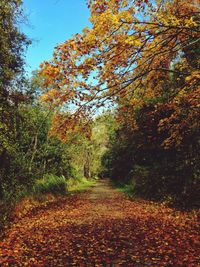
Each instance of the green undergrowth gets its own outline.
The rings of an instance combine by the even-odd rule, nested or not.
[[[115,182],[114,186],[118,189],[117,190],[122,193],[131,198],[135,198],[135,186],[132,184],[121,184],[117,183],[117,185]]]
[[[46,174],[43,178],[36,181],[34,186],[33,187],[33,195],[38,196],[45,194],[60,195],[65,195],[67,192],[67,187],[66,180],[64,176],[58,176],[50,174]]]
[[[70,179],[67,181],[68,187],[68,192],[71,194],[82,192],[86,190],[90,187],[94,185],[96,181],[93,179],[87,179],[83,177],[84,178],[79,178],[75,180],[74,179]]]
[[[56,197],[57,196],[63,196],[69,194],[81,192],[87,189],[95,183],[95,179],[87,179],[84,177],[69,178],[67,179],[66,180],[64,176],[58,176],[50,174],[46,174],[43,178],[36,181],[34,186],[33,187],[32,193],[33,197],[40,198],[40,199],[45,198],[45,195],[50,194],[51,194]]]

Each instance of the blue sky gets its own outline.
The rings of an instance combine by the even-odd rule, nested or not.
[[[22,31],[26,33],[33,41],[33,44],[29,48],[27,52],[26,58],[27,66],[26,68],[29,74],[33,70],[37,69],[42,61],[51,59],[54,48],[56,45],[70,38],[73,34],[80,33],[83,28],[89,25],[89,11],[86,5],[86,0],[24,0],[24,7],[26,15],[28,19],[28,24],[22,26]]]

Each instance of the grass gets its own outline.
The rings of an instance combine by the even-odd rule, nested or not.
[[[36,182],[33,188],[33,193],[36,195],[50,194],[55,195],[65,195],[67,192],[66,180],[65,179],[63,176],[58,176],[50,174],[46,174],[42,179],[36,181]]]
[[[72,194],[82,192],[84,191],[93,185],[94,185],[95,181],[96,180],[92,179],[89,180],[83,177],[70,178],[66,180],[63,176],[59,177],[51,174],[47,174],[41,179],[36,181],[36,182],[33,188],[33,195],[37,198],[45,198],[45,195],[50,194],[54,196],[65,195],[68,193]]]
[[[76,193],[82,192],[86,190],[90,187],[94,185],[96,181],[94,180],[88,180],[85,178],[79,178],[78,180],[68,181],[68,189],[69,193],[73,194]]]

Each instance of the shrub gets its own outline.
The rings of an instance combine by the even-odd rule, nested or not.
[[[66,189],[66,181],[64,176],[58,176],[50,174],[45,174],[43,178],[39,180],[37,180],[33,188],[33,190],[34,194],[38,195],[50,193],[54,195],[62,195],[66,194],[67,190]]]

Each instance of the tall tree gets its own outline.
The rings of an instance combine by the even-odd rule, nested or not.
[[[1,129],[0,138],[0,179],[2,180],[8,167],[16,147],[16,138],[18,138],[19,120],[19,114],[17,109],[20,102],[25,100],[21,91],[22,83],[22,78],[24,63],[24,54],[26,47],[29,43],[29,41],[25,35],[19,31],[19,25],[23,19],[22,0],[2,0],[0,3],[0,131]]]

